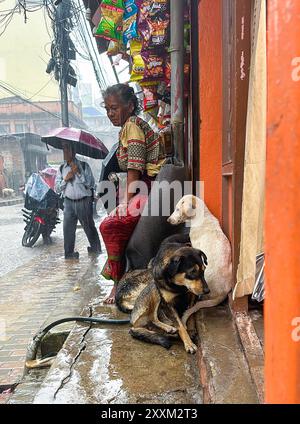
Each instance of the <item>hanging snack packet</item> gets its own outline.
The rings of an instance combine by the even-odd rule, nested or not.
[[[150,10],[149,11],[149,15],[151,19],[164,19],[167,14],[168,16],[169,12],[169,1],[167,0],[156,0],[151,2]]]
[[[107,6],[111,6],[119,9],[123,9],[124,11],[124,1],[122,0],[102,0],[102,2],[101,7],[107,5]]]
[[[143,103],[143,107],[144,111],[148,111],[158,106],[158,98],[157,94],[158,84],[157,82],[145,82],[147,83],[143,83],[139,84],[142,86],[144,96]]]
[[[169,31],[168,31],[170,19],[167,17],[163,20],[148,21],[150,32],[149,47],[157,47],[164,46],[167,44],[168,40],[168,35]]]
[[[118,4],[123,6],[123,1],[117,0],[103,0],[101,7],[101,12],[102,14],[100,22],[96,31],[95,36],[99,36],[110,40],[117,41],[121,41],[122,25],[122,20],[124,12],[124,8],[117,7],[111,4]]]
[[[145,66],[144,61],[141,55],[142,43],[141,41],[135,40],[131,40],[130,45],[130,53],[133,59],[132,73],[131,74],[130,81],[135,82],[140,81],[143,79],[145,70]]]
[[[164,78],[164,64],[165,58],[163,54],[163,52],[159,53],[153,53],[149,51],[145,51],[143,52],[142,53],[142,57],[144,61],[145,65],[144,80],[159,80]]]
[[[165,64],[164,75],[166,84],[169,85],[171,80],[171,62],[170,55],[168,55]]]
[[[124,15],[124,19],[126,19],[131,16],[136,15],[138,11],[138,6],[137,8],[136,1],[134,0],[124,0],[124,4],[125,10]]]
[[[146,18],[147,18],[150,12],[152,5],[153,1],[151,0],[143,0],[145,1],[140,1],[139,8],[141,14]]]
[[[135,0],[125,0],[125,10],[123,24],[123,41],[126,46],[128,42],[128,41],[134,39],[138,38],[137,25],[137,15],[138,9],[135,3]]]
[[[102,37],[109,40],[115,41],[119,41],[121,40],[121,36],[122,26],[118,25],[117,25],[112,21],[108,19],[104,19],[102,18],[96,31],[95,36],[98,37]]]
[[[141,10],[139,15],[138,22],[138,31],[141,37],[144,41],[146,43],[150,40],[151,34],[150,26],[148,21],[146,17],[146,14],[145,16]]]
[[[107,51],[107,55],[110,56],[114,56],[120,54],[125,54],[125,47],[122,41],[113,41],[111,40],[108,47]]]

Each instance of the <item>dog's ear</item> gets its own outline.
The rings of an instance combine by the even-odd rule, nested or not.
[[[182,257],[178,255],[176,255],[172,257],[168,264],[166,268],[166,273],[167,271],[168,275],[172,277],[176,275],[178,271],[178,269],[180,265]]]
[[[197,204],[197,200],[195,196],[189,196],[188,199],[185,200],[185,212],[187,216],[191,218],[195,216],[196,212]]]
[[[206,267],[208,264],[208,262],[206,254],[202,251],[201,250],[197,250],[198,256],[199,256],[201,260],[201,264],[204,264]]]

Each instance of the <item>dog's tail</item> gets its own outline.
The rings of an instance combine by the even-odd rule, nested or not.
[[[159,334],[153,331],[151,331],[145,328],[131,328],[129,331],[132,337],[143,341],[148,343],[157,344],[162,346],[167,349],[169,349],[172,345],[172,344],[171,340],[167,337],[161,334]]]
[[[187,325],[186,324],[191,315],[195,313],[199,310],[205,308],[213,307],[218,305],[223,302],[226,298],[227,297],[227,293],[219,296],[213,299],[199,301],[192,307],[187,310],[186,310],[181,319],[182,322],[185,327]]]

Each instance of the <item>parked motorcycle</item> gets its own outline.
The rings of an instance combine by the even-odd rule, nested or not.
[[[47,169],[31,175],[26,185],[25,192],[25,200],[24,209],[22,209],[24,220],[26,224],[22,241],[22,245],[25,247],[32,247],[41,235],[42,235],[45,244],[51,244],[50,234],[54,231],[56,226],[60,221],[59,216],[60,198],[54,191],[54,187],[56,174],[56,170],[52,168],[47,168]]]

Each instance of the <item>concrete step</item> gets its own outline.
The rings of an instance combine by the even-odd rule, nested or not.
[[[204,393],[204,403],[223,404],[255,404],[259,402],[254,382],[253,382],[247,361],[231,314],[227,305],[211,308],[198,312],[196,322],[198,334],[201,346],[199,353],[199,362],[201,377]]]

